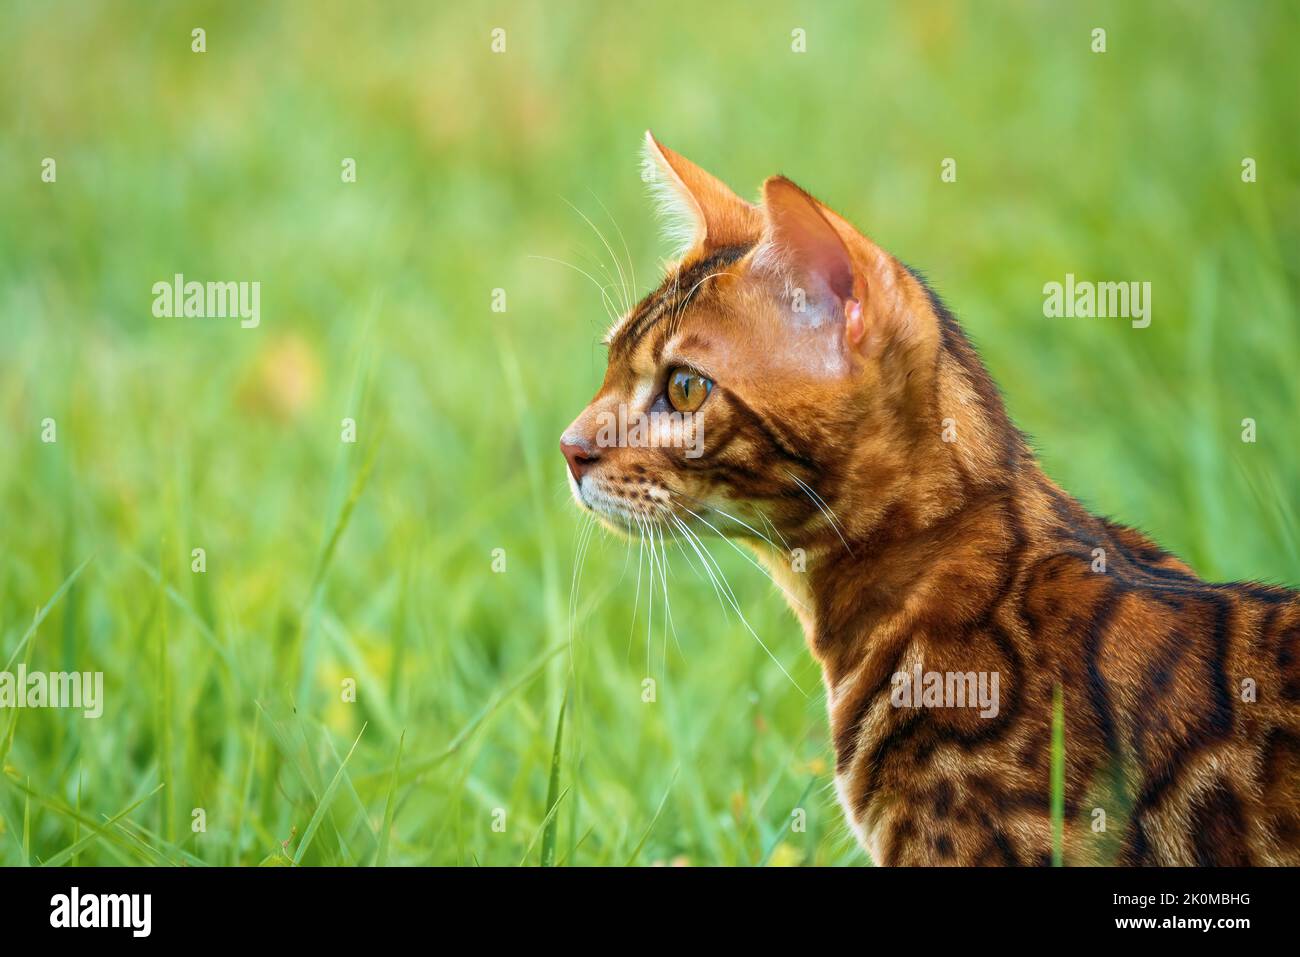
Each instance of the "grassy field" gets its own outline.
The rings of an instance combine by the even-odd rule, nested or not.
[[[344,4],[6,2],[0,22],[0,670],[103,671],[105,712],[0,709],[0,864],[865,864],[834,803],[820,677],[781,598],[741,556],[713,544],[748,619],[794,680],[788,680],[679,552],[667,553],[674,639],[635,546],[586,528],[568,500],[557,437],[599,384],[607,313],[598,284],[649,290],[665,251],[637,173],[644,128],[750,195],[773,172],[790,175],[930,278],[972,334],[1049,472],[1094,509],[1144,528],[1210,578],[1300,582],[1298,433],[1300,137],[1294,52],[1300,16],[1290,3],[1049,5],[689,3]],[[1043,318],[1043,285],[1065,277],[1152,283],[1152,322]],[[153,283],[186,278],[261,282],[260,322],[153,316]],[[957,182],[940,181],[943,159],[956,159]],[[1106,28],[1106,53],[1091,51],[1095,27]]]

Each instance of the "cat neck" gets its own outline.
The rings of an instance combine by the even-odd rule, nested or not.
[[[1007,586],[1006,577],[1010,557],[1025,544],[1025,533],[1017,517],[1021,512],[1016,489],[1007,487],[972,497],[940,520],[908,532],[859,541],[852,554],[826,554],[809,571],[807,586],[812,612],[804,628],[811,650],[822,663],[829,681],[857,668],[883,637],[927,631],[935,635],[959,634],[990,608]]]
[[[1043,473],[1023,437],[1010,421],[996,385],[952,314],[931,294],[938,334],[936,354],[905,373],[896,373],[892,390],[887,380],[867,383],[860,401],[868,408],[860,432],[828,445],[837,449],[804,484],[806,521],[787,527],[783,550],[757,545],[764,566],[784,593],[831,685],[895,636],[926,630],[938,634],[961,634],[997,601],[1017,552],[1048,533],[1020,521],[1019,515],[1041,513],[1039,499],[1063,495]],[[881,402],[890,403],[888,414],[880,414]]]
[[[1059,492],[1028,453],[997,479],[975,483],[963,470],[932,467],[924,486],[925,495],[907,489],[873,504],[868,521],[846,517],[840,529],[809,542],[801,562],[793,562],[787,553],[759,552],[771,576],[784,592],[831,687],[845,674],[858,669],[867,655],[883,651],[894,637],[926,631],[936,635],[963,633],[1004,595],[1015,555],[1045,533],[1021,521],[1020,516],[1041,511],[1039,500]]]

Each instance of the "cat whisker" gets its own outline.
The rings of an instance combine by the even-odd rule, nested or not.
[[[646,537],[649,556],[649,574],[646,651],[646,665],[648,673],[652,671],[651,644],[652,638],[656,564],[655,559],[655,545],[652,531],[645,527],[644,533]],[[638,516],[636,520],[640,525],[644,520]]]
[[[645,548],[644,530],[638,530],[638,554],[637,585],[631,617],[632,625],[629,631],[628,649],[627,654],[630,662],[631,656],[632,643],[635,631],[636,616],[639,608],[639,599],[641,591],[642,571]]]
[[[702,284],[710,279],[726,275],[734,275],[728,270],[720,270],[705,276],[693,285],[685,297],[682,297],[670,320],[668,337],[676,334],[686,307],[694,293]]]
[[[737,599],[721,567],[701,538],[678,517],[670,514],[670,518],[675,522],[704,564],[705,570],[719,595],[720,601],[724,597],[746,629],[800,693],[807,697],[807,693],[790,674],[754,630],[740,609]]]
[[[649,580],[646,646],[646,666],[647,674],[653,674],[653,667],[651,653],[652,642],[653,608],[655,593],[655,579],[657,566],[653,533],[645,519],[634,513],[632,518],[637,524],[646,543],[649,574]]]
[[[666,527],[677,545],[677,539],[671,528],[660,524],[659,529],[661,544],[663,550],[666,572],[672,570],[667,560],[667,556],[668,552],[666,544],[663,538],[663,533]],[[669,620],[674,643],[677,647],[680,654],[685,658],[685,652],[676,633],[675,625],[670,613]]]
[[[667,513],[677,524],[700,557],[702,561],[711,560],[723,586],[729,603],[746,629],[788,680],[805,698],[809,695],[790,674],[771,650],[756,633],[741,611],[734,594],[720,567],[700,538],[682,520],[671,513]]]
[[[589,514],[585,516],[586,520],[580,528],[579,533],[576,539],[570,594],[569,598],[570,640],[572,640],[574,610],[575,606],[575,592],[579,581],[585,546],[595,522],[595,517]]]
[[[792,603],[806,612],[811,611],[775,579],[763,566],[744,550],[735,545],[733,541],[700,515],[684,505],[678,505],[712,530],[739,554],[753,565]]]
[[[840,523],[823,499],[813,489],[797,476],[788,470],[784,470],[805,492],[826,518],[848,552],[852,557],[854,553],[842,534]]]
[[[633,296],[639,287],[636,280],[634,264],[625,236],[617,221],[608,208],[594,191],[589,188],[588,191],[601,207],[618,234],[626,257]]]
[[[618,290],[623,301],[627,301],[624,282],[621,278],[616,279],[605,262],[598,253],[593,253],[583,247],[582,252],[590,258],[595,268],[597,268],[606,282],[605,288]],[[621,315],[626,315],[629,310],[623,310],[620,314],[618,305],[612,302],[612,296],[610,296],[612,311]]]
[[[571,670],[573,666],[573,648],[576,626],[578,593],[581,582],[581,574],[587,552],[596,524],[595,517],[589,515],[588,520],[579,533],[576,548],[569,600],[568,615],[568,638]]]
[[[729,616],[730,612],[723,600],[721,593],[711,570],[707,564],[703,564],[702,566],[706,579],[711,583],[725,616]],[[674,515],[669,514],[670,519],[680,528],[682,527],[681,520]],[[694,543],[688,537],[687,541],[698,557],[699,553]],[[685,553],[689,559],[690,561],[690,553]],[[683,532],[687,531],[683,527]],[[696,564],[692,560],[692,565]]]
[[[714,511],[741,526],[760,538],[777,551],[781,550],[771,539],[736,516],[714,505],[696,497],[678,491],[677,496],[690,499],[705,508]]]
[[[788,542],[777,527],[772,522],[761,510],[755,509],[755,513],[762,521],[777,537],[781,539],[783,545],[786,551],[790,551],[790,547]]]
[[[632,308],[633,303],[621,265],[612,247],[596,224],[575,205],[567,199],[561,197],[566,204],[570,206],[592,229],[611,256],[620,281],[620,291],[623,301],[623,313],[629,312]]]
[[[681,654],[682,650],[675,628],[671,612],[671,607],[667,579],[668,575],[667,550],[662,533],[662,525],[651,526],[652,539],[657,531],[659,538],[660,578],[665,608],[664,648],[663,664],[666,676],[667,662],[667,642],[669,630],[671,631],[674,642]]]
[[[602,303],[611,321],[617,322],[621,315],[615,302],[611,298],[607,287],[585,270],[580,267],[566,261],[554,257],[530,254],[527,258],[550,262],[564,266],[573,270],[587,278],[599,291],[602,299]]]
[[[627,570],[630,563],[630,556],[631,536],[624,536],[626,548],[625,553],[625,560],[624,565],[620,573],[619,579],[615,586],[621,585],[622,581],[625,579]]]

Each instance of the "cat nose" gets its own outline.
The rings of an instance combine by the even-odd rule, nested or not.
[[[580,483],[584,473],[599,459],[599,452],[591,443],[566,435],[561,437],[560,448],[562,453],[567,461],[574,480]]]

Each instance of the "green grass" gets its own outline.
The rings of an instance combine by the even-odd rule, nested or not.
[[[808,696],[794,687],[679,551],[668,555],[675,640],[650,592],[635,549],[596,531],[573,578],[584,524],[567,500],[557,436],[599,384],[606,305],[581,268],[616,296],[616,264],[646,292],[664,252],[637,172],[644,128],[751,195],[767,174],[787,173],[928,275],[968,328],[1051,474],[1095,509],[1142,527],[1210,577],[1300,581],[1295,440],[1300,129],[1295,120],[1297,11],[1287,4],[1111,3],[1095,7],[766,3],[429,5],[317,3],[159,5],[127,3],[6,3],[0,28],[0,661],[105,673],[105,716],[44,709],[1,715],[0,864],[652,864],[866,864],[835,807],[820,678],[781,599],[741,556],[713,546],[751,624]],[[1042,318],[1042,286],[1065,275],[1153,283],[1153,325]],[[153,318],[151,284],[174,275],[262,282],[262,323]],[[489,30],[507,28],[507,54],[489,52]],[[1108,29],[1108,53],[1089,52],[1092,27]],[[1240,181],[1242,157],[1258,160],[1258,183]],[[193,27],[207,29],[207,53],[189,52]],[[957,183],[939,181],[942,158],[958,160]],[[340,182],[342,158],[357,159],[358,182]],[[808,53],[790,52],[793,28],[807,30]],[[357,420],[357,443],[340,442],[342,418]],[[41,183],[42,158],[57,159],[57,182]],[[44,418],[57,420],[57,443],[39,441]],[[1245,417],[1257,420],[1258,442],[1239,441]],[[493,289],[507,290],[507,312],[491,311]],[[794,808],[807,810],[807,831],[790,829]],[[206,573],[190,571],[196,547],[206,549]]]
[[[1065,725],[1062,687],[1058,684],[1054,687],[1052,716],[1050,811],[1052,830],[1052,866],[1064,866],[1065,773],[1066,760],[1065,747]]]

